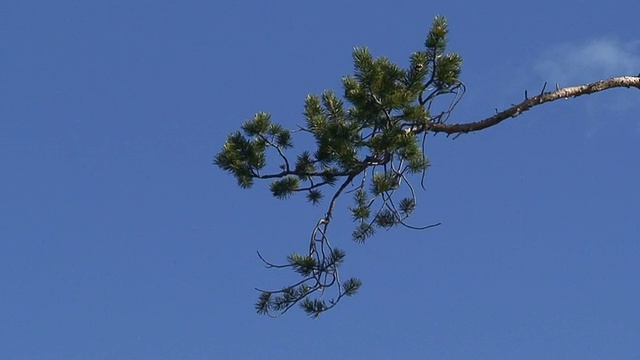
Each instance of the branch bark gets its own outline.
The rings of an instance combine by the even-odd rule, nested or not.
[[[595,93],[609,89],[623,87],[628,88],[633,87],[640,90],[640,75],[638,76],[628,76],[616,77],[587,84],[576,86],[557,89],[551,92],[543,92],[536,96],[529,98],[525,95],[524,101],[492,116],[476,122],[459,124],[450,124],[433,122],[429,122],[424,125],[408,129],[408,131],[417,134],[427,131],[435,133],[457,134],[468,133],[482,130],[496,125],[507,119],[516,117],[522,113],[536,106],[562,99],[574,98],[580,96]]]

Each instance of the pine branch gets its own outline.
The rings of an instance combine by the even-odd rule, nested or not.
[[[308,201],[316,206],[323,197],[322,191],[335,186],[326,211],[311,232],[308,251],[304,253],[291,253],[284,264],[270,263],[258,252],[259,259],[269,268],[293,270],[301,279],[276,290],[255,289],[261,292],[254,308],[258,313],[273,316],[282,315],[297,304],[313,318],[334,307],[343,298],[356,294],[362,283],[356,277],[340,282],[339,268],[346,254],[332,245],[328,236],[329,225],[340,197],[352,194],[354,203],[349,209],[356,225],[352,235],[354,241],[361,243],[375,234],[375,229],[388,229],[401,225],[409,229],[421,230],[440,225],[440,223],[419,227],[408,225],[405,221],[417,207],[417,196],[408,175],[422,174],[421,183],[424,190],[424,175],[430,164],[424,150],[428,132],[458,135],[487,129],[542,104],[622,87],[640,89],[640,76],[624,76],[545,92],[546,82],[538,95],[530,98],[526,90],[522,102],[483,120],[469,123],[451,124],[447,121],[464,95],[467,87],[459,80],[462,58],[455,53],[445,54],[448,30],[445,18],[437,16],[428,33],[424,49],[410,54],[410,67],[403,69],[384,57],[374,58],[366,48],[354,48],[354,75],[343,77],[344,99],[349,104],[349,108],[331,91],[325,91],[321,96],[309,95],[305,100],[306,127],[299,126],[299,131],[313,135],[316,147],[313,151],[305,150],[294,159],[286,157],[285,150],[293,148],[292,132],[271,121],[268,113],[260,112],[243,124],[240,131],[230,134],[221,151],[214,157],[214,164],[236,177],[239,187],[250,188],[255,180],[272,179],[270,189],[274,197],[285,200],[297,192],[305,192]],[[275,171],[267,170],[267,150],[275,151],[281,162]],[[450,98],[448,106],[434,105],[435,99]]]

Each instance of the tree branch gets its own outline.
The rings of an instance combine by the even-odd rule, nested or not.
[[[458,134],[479,131],[496,125],[507,119],[516,117],[525,111],[542,104],[552,102],[560,99],[592,94],[609,89],[623,87],[627,88],[634,87],[640,90],[640,76],[622,76],[577,86],[562,88],[556,90],[552,92],[546,92],[531,98],[527,98],[522,102],[511,107],[488,118],[476,122],[461,124],[447,124],[439,122],[429,122],[423,125],[410,127],[405,131],[417,134],[427,131],[435,133]]]

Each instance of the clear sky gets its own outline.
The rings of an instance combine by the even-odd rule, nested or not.
[[[324,1],[57,1],[5,0],[0,5],[0,359],[274,359],[640,359],[640,161],[640,92],[624,88],[543,106],[486,131],[453,139],[440,136],[429,138],[426,150],[431,161],[413,225],[443,224],[426,232],[397,228],[359,245],[350,240],[352,224],[346,213],[332,225],[332,243],[348,251],[342,276],[356,276],[364,281],[360,293],[314,321],[297,310],[275,320],[255,314],[256,287],[276,288],[290,281],[289,273],[264,269],[255,250],[277,262],[293,251],[304,251],[310,231],[325,208],[309,206],[301,196],[284,202],[274,199],[262,182],[250,190],[237,189],[234,179],[211,164],[227,135],[257,111],[267,111],[288,128],[301,123],[305,95],[340,88],[340,77],[352,71],[351,48],[362,45],[405,66],[409,54],[422,48],[425,34],[435,14],[447,16],[450,26],[450,48],[464,57],[462,78],[469,90],[449,122],[479,120],[540,90],[544,84],[565,86],[640,72],[640,3],[636,0],[604,1]],[[350,199],[338,203],[343,210]]]

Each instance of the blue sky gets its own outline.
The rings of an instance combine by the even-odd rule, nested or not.
[[[433,16],[441,13],[450,21],[450,49],[464,57],[462,79],[469,90],[449,122],[466,122],[481,119],[541,89],[544,82],[564,86],[640,72],[639,4],[636,0],[600,1],[475,2],[363,1],[310,3],[295,1],[2,1],[0,25],[0,357],[4,359],[262,359],[304,357],[308,359],[640,359],[640,170],[638,159],[640,97],[636,90],[618,89],[582,98],[545,105],[491,129],[452,140],[441,136],[428,139],[427,152],[432,164],[413,224],[443,223],[439,227],[422,232],[398,228],[358,245],[349,240],[352,224],[344,210],[350,199],[340,201],[343,216],[333,222],[332,243],[348,251],[342,274],[363,279],[361,291],[315,321],[296,310],[276,320],[254,314],[255,287],[279,287],[291,279],[287,273],[264,269],[255,254],[256,249],[275,261],[307,247],[307,237],[324,208],[309,206],[302,197],[283,202],[272,198],[265,183],[246,191],[236,187],[235,180],[211,164],[226,136],[257,111],[267,111],[288,128],[302,122],[304,96],[328,89],[340,90],[340,77],[352,71],[351,50],[362,45],[403,65],[412,51],[420,50]]]

